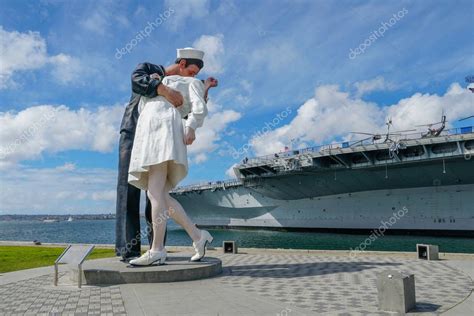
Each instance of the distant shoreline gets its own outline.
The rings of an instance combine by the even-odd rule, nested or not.
[[[29,215],[20,215],[12,214],[0,215],[0,221],[12,221],[31,220],[44,221],[44,220],[67,221],[70,217],[74,220],[111,220],[115,219],[115,214],[110,213],[108,214],[65,214],[55,215],[51,214]]]

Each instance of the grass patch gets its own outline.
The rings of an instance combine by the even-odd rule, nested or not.
[[[53,265],[58,256],[66,249],[62,247],[46,247],[24,246],[0,246],[0,273],[2,273]],[[95,248],[92,253],[88,257],[88,259],[93,259],[109,257],[114,257],[115,253],[113,249],[101,249]]]

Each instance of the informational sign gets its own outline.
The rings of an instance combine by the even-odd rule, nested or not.
[[[61,264],[66,264],[77,265],[78,269],[78,287],[80,288],[82,285],[82,264],[87,257],[92,251],[94,249],[94,245],[69,245],[64,251],[58,258],[55,262],[55,270],[54,285],[57,286],[58,284],[58,276],[59,272],[58,265]]]

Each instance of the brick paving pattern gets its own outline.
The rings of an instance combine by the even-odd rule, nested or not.
[[[0,286],[0,315],[106,315],[126,315],[124,305],[119,286],[101,287],[84,287],[80,289],[72,286],[59,286],[55,289],[52,285],[53,281],[53,274],[49,274],[42,276]]]
[[[376,277],[377,273],[390,269],[415,273],[415,285],[417,305],[415,312],[425,312],[440,313],[447,310],[461,301],[468,296],[473,288],[472,280],[464,274],[440,261],[427,261],[375,256],[371,257],[366,256],[353,258],[346,256],[320,256],[285,254],[261,254],[255,255],[225,255],[221,256],[225,267],[223,276],[218,281],[230,286],[242,289],[246,291],[310,311],[315,314],[331,313],[331,315],[391,315],[377,310],[377,300]]]
[[[415,273],[417,308],[415,313],[425,312],[437,314],[444,312],[460,302],[469,295],[473,287],[472,281],[468,276],[440,261],[426,261],[396,257],[382,256],[361,256],[354,258],[346,256],[324,256],[303,254],[275,253],[224,255],[209,254],[223,260],[223,274],[205,282],[218,282],[226,287],[252,294],[268,301],[277,301],[287,305],[289,310],[294,306],[301,310],[307,311],[308,315],[391,315],[377,310],[376,273],[389,269]],[[0,315],[126,315],[125,308],[119,285],[102,287],[94,286],[85,286],[80,289],[71,285],[52,287],[53,275],[49,274],[0,286]]]

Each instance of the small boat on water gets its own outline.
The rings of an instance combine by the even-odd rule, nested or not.
[[[70,222],[74,221],[73,220],[73,218],[74,217],[70,216],[67,221]]]
[[[59,222],[59,220],[55,219],[44,219],[43,222],[46,223],[50,223]]]

